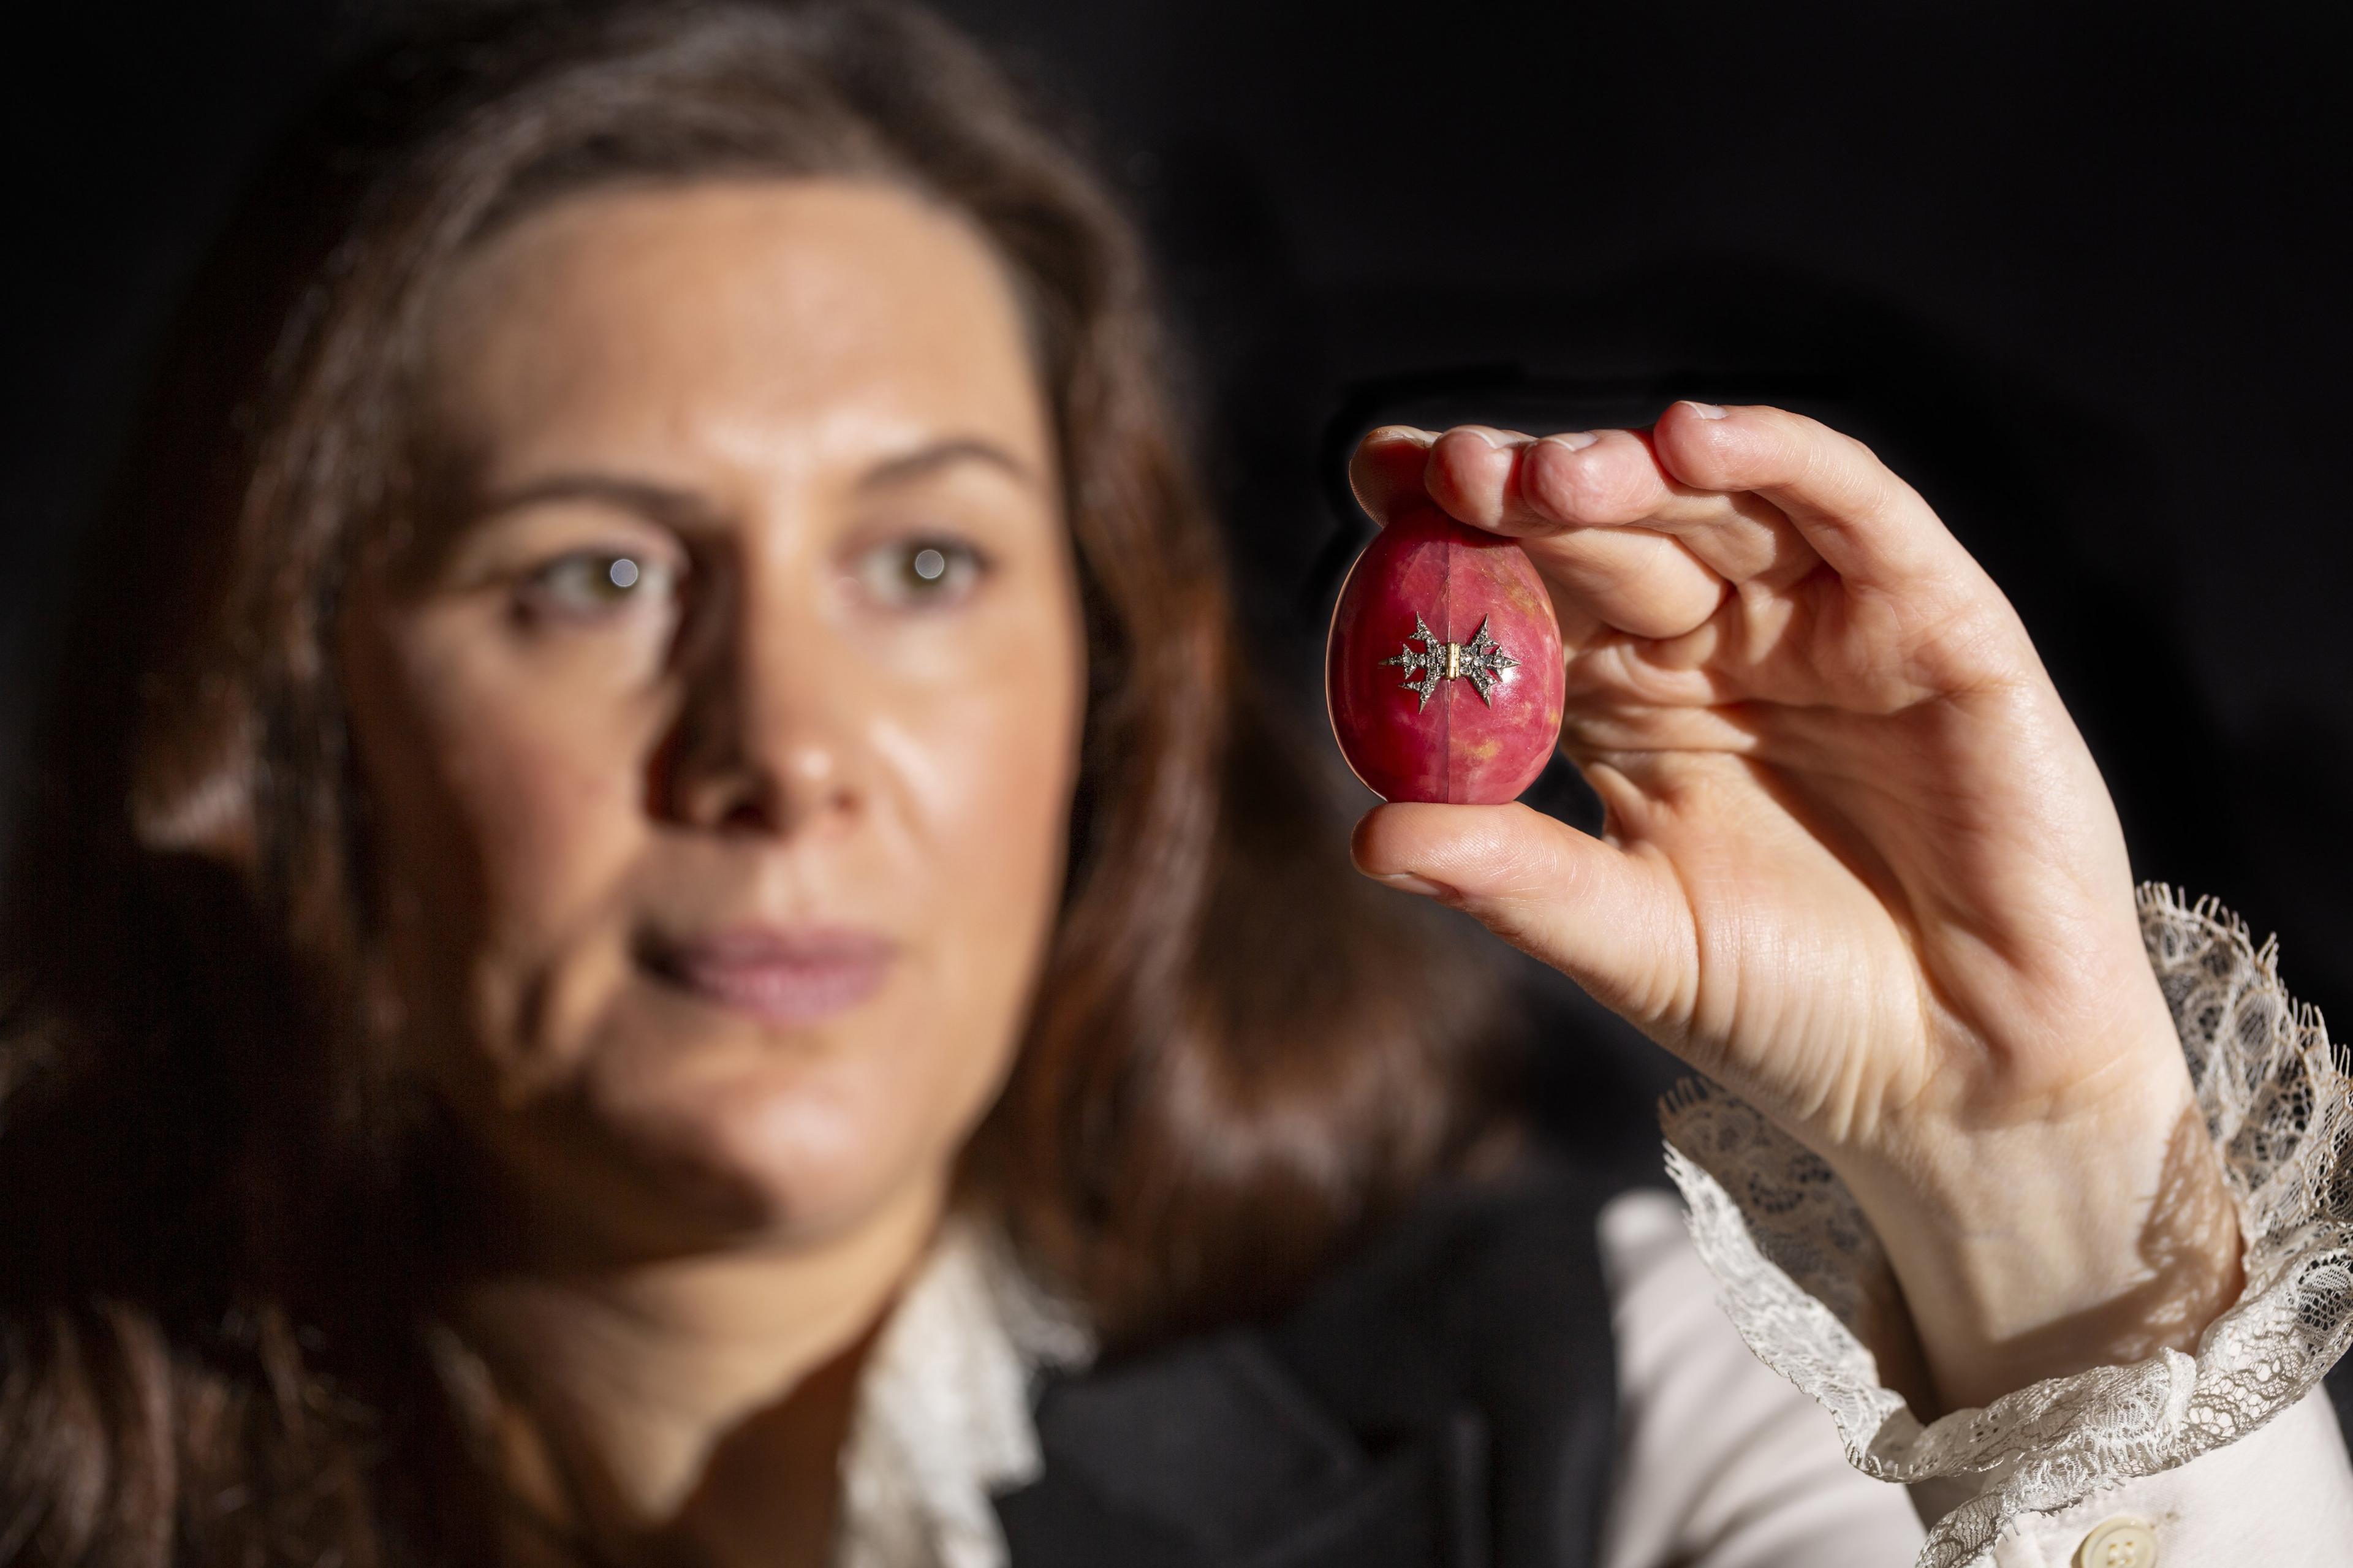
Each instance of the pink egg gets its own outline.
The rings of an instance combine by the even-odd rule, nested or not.
[[[1557,743],[1564,703],[1564,667],[1557,623],[1547,589],[1518,543],[1423,509],[1390,522],[1356,561],[1339,595],[1326,643],[1326,690],[1329,719],[1344,755],[1359,780],[1386,800],[1496,805],[1514,799],[1540,774]]]

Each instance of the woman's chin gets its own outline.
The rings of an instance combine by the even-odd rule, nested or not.
[[[952,1163],[955,1142],[977,1108],[953,1107],[954,1115],[923,1116],[916,1084],[940,1093],[944,1076],[937,1066],[893,1060],[883,1041],[810,1043],[807,1048],[756,1047],[737,1037],[682,1043],[672,1037],[657,1049],[600,1052],[566,1094],[522,1114],[523,1124],[487,1131],[524,1170],[539,1220],[590,1247],[638,1254],[743,1245],[817,1243],[850,1230],[922,1186],[937,1186]]]

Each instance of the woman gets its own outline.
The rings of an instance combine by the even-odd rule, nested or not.
[[[2347,1337],[2342,1087],[2327,1051],[2234,928],[2133,889],[2105,792],[2013,615],[1921,500],[1854,443],[1779,410],[1676,404],[1649,433],[1376,432],[1353,473],[1376,518],[1425,503],[1522,540],[1551,584],[1569,644],[1569,750],[1610,809],[1606,842],[1517,808],[1377,807],[1341,871],[1303,772],[1248,701],[1211,541],[1167,432],[1133,241],[1097,190],[961,42],[899,11],[709,3],[482,13],[376,61],[262,196],[199,332],[128,506],[20,872],[0,1086],[0,1194],[12,1243],[0,1295],[0,1561],[1704,1563],[2316,1561],[2353,1519],[2353,1471],[2313,1387]],[[1404,893],[1462,911],[1567,973],[1722,1084],[1670,1110],[1697,1236],[1761,1364],[1743,1347],[1664,1199],[1610,1200],[1514,1152],[1485,994]]]

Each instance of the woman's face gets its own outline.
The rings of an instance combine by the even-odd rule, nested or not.
[[[940,1182],[1007,1071],[1058,901],[1083,704],[1083,631],[1049,421],[1015,298],[986,244],[958,218],[878,184],[748,179],[570,198],[497,235],[464,265],[436,308],[430,405],[463,478],[355,595],[341,647],[385,893],[388,965],[417,1067],[470,1129],[549,1246],[642,1255],[723,1237],[827,1237]]]

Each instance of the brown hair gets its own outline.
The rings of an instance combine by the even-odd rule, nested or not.
[[[828,174],[899,181],[968,216],[1003,255],[1024,292],[1059,432],[1088,623],[1091,696],[1065,902],[1015,1077],[971,1152],[969,1176],[1038,1264],[1089,1304],[1114,1349],[1274,1309],[1494,1122],[1496,991],[1425,914],[1356,878],[1316,775],[1241,676],[1220,550],[1176,439],[1136,239],[1102,188],[970,46],[923,14],[866,5],[655,2],[469,9],[380,50],[353,74],[265,179],[218,252],[104,547],[15,868],[0,1009],[0,1559],[63,1563],[480,1561],[497,1496],[434,1369],[429,1323],[464,1188],[464,1150],[405,1079],[364,979],[372,938],[365,800],[353,784],[332,647],[340,584],[417,505],[424,460],[409,394],[431,284],[489,228],[555,195],[611,179]]]

